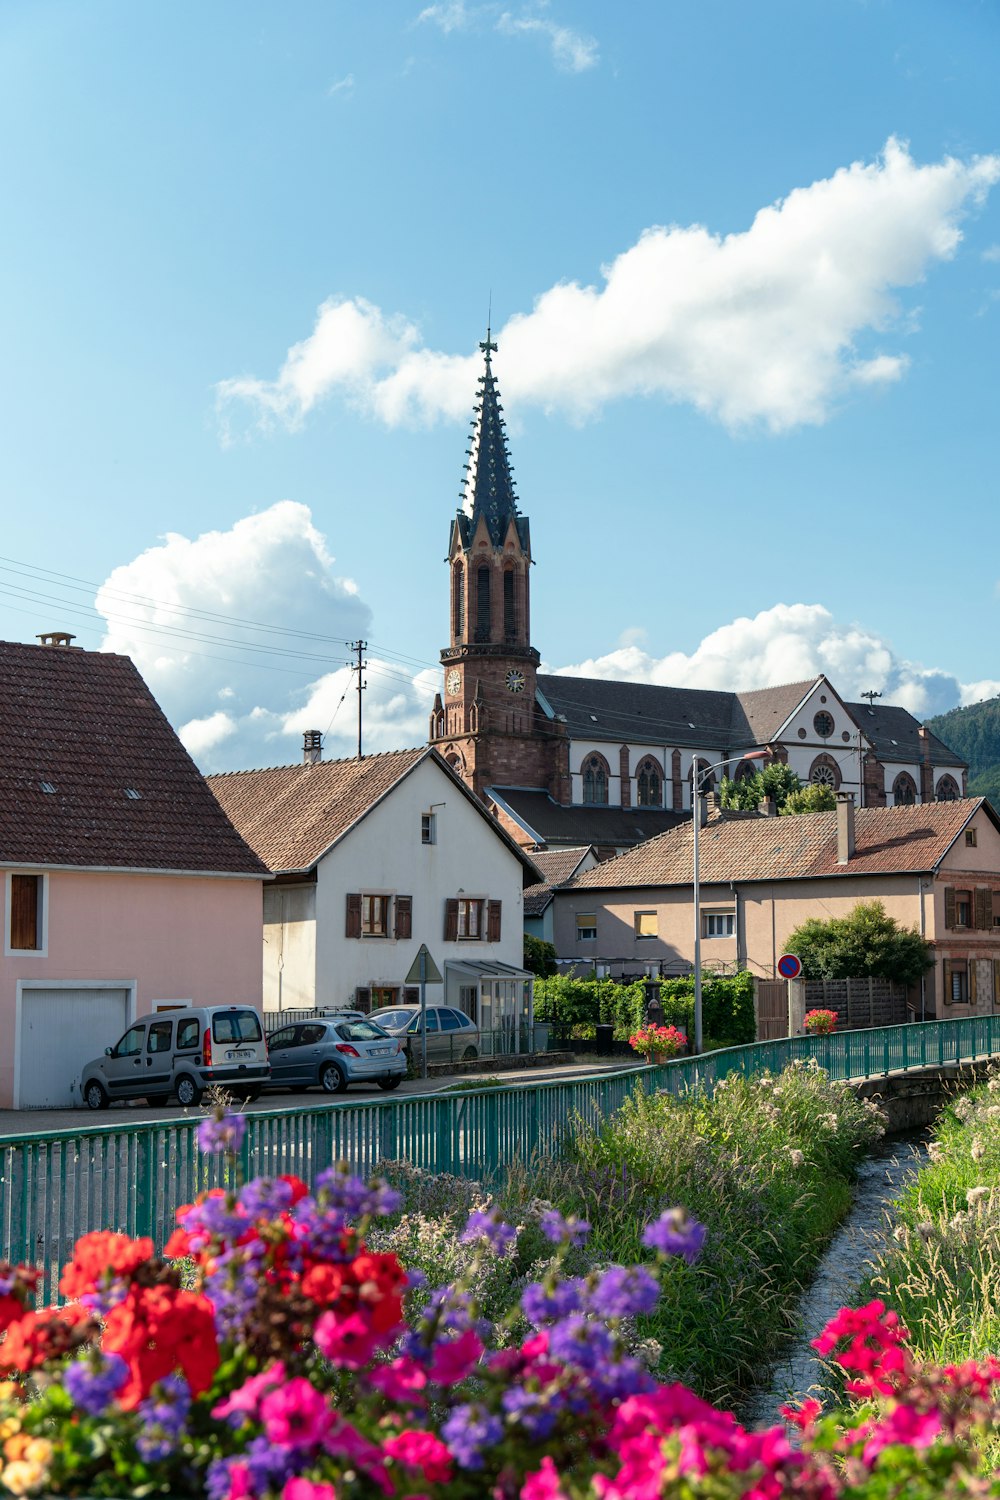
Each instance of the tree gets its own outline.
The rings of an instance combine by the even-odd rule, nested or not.
[[[909,985],[915,983],[933,964],[931,945],[916,929],[902,926],[886,913],[882,901],[861,902],[845,917],[826,920],[811,919],[794,930],[784,946],[801,959],[805,979],[831,979],[872,976],[885,978]]]
[[[729,809],[756,810],[767,796],[774,799],[777,810],[781,812],[789,796],[801,787],[801,781],[797,774],[784,764],[776,761],[750,776],[737,781],[726,778],[722,779],[720,791],[722,806]]]
[[[525,934],[524,939],[523,956],[524,968],[539,977],[546,978],[555,975],[557,970],[555,945],[531,935]]]
[[[782,815],[800,814],[836,810],[836,795],[831,787],[818,783],[809,783],[790,793],[780,811]]]

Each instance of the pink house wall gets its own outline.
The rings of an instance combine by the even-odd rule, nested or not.
[[[0,1108],[12,1106],[18,981],[90,980],[135,985],[135,1015],[149,1013],[160,1000],[186,1000],[193,1004],[246,1003],[262,1007],[261,927],[262,923],[262,881],[250,878],[49,871],[45,891],[47,952],[43,955],[9,954],[0,959]]]

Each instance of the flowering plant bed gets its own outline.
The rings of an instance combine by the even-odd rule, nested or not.
[[[590,1233],[586,1223],[546,1209],[540,1225],[552,1248],[551,1268],[520,1297],[524,1336],[490,1353],[491,1330],[461,1283],[427,1294],[393,1254],[367,1250],[365,1229],[395,1207],[395,1193],[336,1167],[320,1173],[313,1190],[292,1176],[214,1190],[178,1212],[179,1225],[160,1259],[149,1242],[103,1231],[82,1236],[61,1278],[67,1307],[31,1309],[38,1276],[26,1267],[2,1267],[0,1369],[9,1378],[0,1391],[1,1487],[13,1495],[206,1496],[211,1500],[445,1500],[688,1500],[692,1497],[823,1500],[852,1496],[1000,1494],[994,1480],[970,1489],[977,1437],[999,1414],[1000,1360],[939,1370],[915,1365],[896,1317],[879,1303],[838,1315],[816,1346],[837,1359],[863,1409],[824,1419],[814,1401],[782,1412],[800,1432],[794,1444],[782,1424],[752,1433],[678,1383],[662,1384],[626,1346],[623,1324],[652,1310],[660,1292],[654,1266],[606,1265],[581,1278],[565,1276],[560,1263]],[[692,1265],[707,1231],[681,1209],[670,1209],[647,1225],[642,1242],[658,1264]],[[461,1235],[472,1259],[508,1254],[518,1233],[491,1210],[476,1210]],[[202,1149],[236,1151],[243,1119],[223,1116],[201,1126]],[[183,1287],[177,1257],[194,1270],[194,1285]]]
[[[835,1011],[817,1008],[806,1013],[804,1019],[804,1027],[807,1033],[821,1035],[832,1034],[836,1029],[838,1017]]]
[[[633,1049],[648,1058],[655,1056],[665,1058],[674,1057],[687,1046],[687,1035],[674,1026],[647,1023],[629,1037],[629,1043]]]

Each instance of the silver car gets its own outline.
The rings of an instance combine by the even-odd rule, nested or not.
[[[426,1010],[427,1020],[427,1061],[442,1062],[471,1060],[479,1056],[480,1037],[478,1025],[460,1010],[441,1006],[428,1006]],[[420,1062],[422,1053],[420,1013],[420,1005],[399,1005],[380,1009],[372,1013],[370,1019],[390,1035],[399,1037],[414,1062]]]
[[[316,1085],[330,1095],[342,1093],[352,1082],[375,1082],[382,1090],[396,1089],[407,1071],[407,1058],[398,1039],[367,1018],[304,1021],[291,1024],[272,1033],[268,1040],[271,1069],[270,1086],[304,1090]]]

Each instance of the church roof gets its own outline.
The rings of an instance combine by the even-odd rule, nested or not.
[[[498,347],[491,341],[489,328],[486,340],[479,345],[485,356],[485,368],[480,380],[461,496],[462,504],[458,519],[463,545],[467,546],[481,518],[485,521],[494,546],[501,546],[513,518],[524,550],[529,551],[527,519],[519,515],[498,387],[491,363],[491,355]]]
[[[919,764],[923,756],[918,722],[906,709],[890,705],[859,703],[847,703],[846,707],[862,728],[864,733],[871,742],[880,761],[910,761]],[[963,758],[928,731],[927,741],[931,764],[964,768],[966,764]]]
[[[550,848],[585,845],[620,848],[634,845],[661,833],[688,818],[689,814],[658,808],[623,808],[606,805],[577,804],[565,805],[557,803],[543,790],[491,786],[486,789],[486,796],[523,827],[533,840]]]

